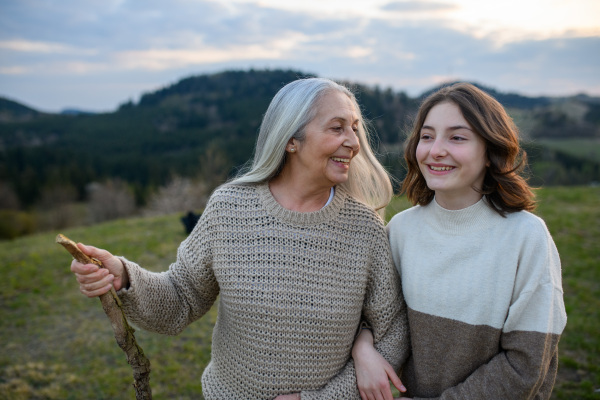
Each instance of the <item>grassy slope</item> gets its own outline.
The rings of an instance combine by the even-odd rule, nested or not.
[[[111,328],[97,300],[82,297],[69,270],[70,257],[66,251],[54,243],[55,232],[0,243],[0,311],[0,399],[134,399],[131,371],[112,334]],[[599,395],[593,393],[600,385],[600,283],[600,188],[550,188],[539,190],[540,205],[538,214],[545,218],[559,249],[563,264],[565,299],[569,320],[560,345],[560,368],[554,398],[598,399]],[[152,362],[151,385],[155,399],[196,399],[201,389],[200,376],[210,357],[211,330],[217,312],[214,307],[210,313],[176,337],[168,337],[143,331],[135,333],[138,341]],[[185,236],[177,215],[164,217],[118,221],[87,228],[70,229],[62,232],[73,239],[105,248],[135,260],[153,270],[163,270],[174,257],[177,245]],[[406,199],[398,198],[391,205],[389,215],[408,207]]]
[[[541,144],[550,148],[550,149],[562,151],[575,157],[582,158],[593,161],[600,160],[600,139],[593,138],[591,139],[538,139],[534,142]]]

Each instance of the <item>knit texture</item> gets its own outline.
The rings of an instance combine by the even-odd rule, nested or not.
[[[433,201],[425,207],[417,206],[396,215],[387,226],[394,261],[402,278],[404,294],[408,308],[412,353],[403,371],[402,378],[409,391],[408,397],[416,399],[549,399],[557,371],[557,344],[566,322],[561,279],[561,268],[558,252],[543,220],[526,211],[511,213],[504,219],[483,200],[463,210],[446,210]]]
[[[350,349],[362,320],[372,326],[377,348],[396,368],[406,359],[408,352],[406,310],[399,279],[392,263],[388,239],[381,218],[371,209],[351,197],[341,188],[337,188],[330,204],[317,212],[303,213],[286,210],[273,198],[267,185],[235,185],[227,184],[215,191],[194,230],[178,249],[177,261],[166,272],[152,273],[129,261],[125,262],[130,281],[129,289],[119,291],[127,317],[140,328],[173,336],[207,312],[218,297],[218,316],[213,332],[212,357],[202,376],[203,395],[207,399],[271,399],[281,394],[302,392],[302,399],[360,399]]]

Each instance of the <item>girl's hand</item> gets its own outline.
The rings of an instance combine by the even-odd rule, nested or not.
[[[274,400],[301,400],[301,394],[299,393],[294,393],[292,394],[280,395],[275,398]]]
[[[406,389],[392,367],[379,352],[376,351],[373,345],[373,337],[371,332],[364,328],[356,339],[352,352],[356,371],[358,389],[363,400],[393,400],[389,382],[390,380],[400,392],[405,392]]]

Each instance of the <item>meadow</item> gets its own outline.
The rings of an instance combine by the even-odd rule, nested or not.
[[[63,248],[54,242],[56,231],[0,242],[0,399],[134,399],[131,370],[113,336],[111,328],[98,300],[83,298],[69,269],[71,257]],[[539,207],[536,213],[545,219],[560,252],[563,268],[563,283],[568,322],[559,346],[560,366],[552,399],[600,399],[600,187],[552,187],[538,190]],[[151,385],[154,399],[201,399],[200,375],[210,359],[211,332],[216,316],[216,306],[211,311],[177,337],[169,337],[137,330],[136,339],[152,363]],[[72,239],[108,249],[114,253],[137,261],[151,270],[160,271],[167,268],[185,234],[178,215],[120,220],[87,227],[71,228],[61,232]],[[388,207],[388,218],[409,206],[405,198],[399,197]]]
[[[600,160],[600,140],[596,139],[572,139],[569,138],[565,139],[538,139],[536,142],[551,149],[560,150],[575,157],[578,157],[589,160]]]

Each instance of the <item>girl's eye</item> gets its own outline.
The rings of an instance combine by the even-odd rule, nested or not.
[[[426,133],[422,133],[420,137],[420,140],[427,140],[432,138],[432,136],[430,134]]]
[[[455,141],[462,141],[466,140],[466,138],[459,136],[453,136],[451,139]]]

